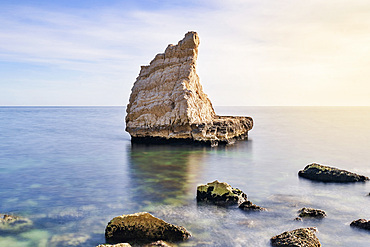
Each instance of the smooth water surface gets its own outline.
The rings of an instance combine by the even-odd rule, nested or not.
[[[297,173],[308,164],[314,162],[333,166],[370,176],[370,154],[368,146],[370,138],[370,107],[217,107],[216,112],[221,115],[245,115],[253,117],[255,125],[249,134],[249,140],[224,147],[131,145],[130,137],[124,130],[125,107],[0,107],[0,213],[10,213],[30,218],[34,223],[32,227],[19,231],[0,231],[0,246],[94,246],[105,243],[104,230],[108,221],[117,215],[146,211],[171,223],[185,226],[194,237],[178,246],[269,246],[269,239],[273,236],[292,229],[315,226],[320,230],[317,234],[323,246],[370,246],[370,232],[351,228],[349,224],[352,220],[363,218],[370,219],[370,183],[342,184],[325,184],[298,178]],[[246,213],[236,208],[226,209],[214,206],[197,205],[195,198],[197,185],[217,180],[242,189],[253,203],[267,208],[268,212]],[[297,210],[303,207],[312,207],[325,210],[328,217],[322,220],[293,221],[297,216]]]

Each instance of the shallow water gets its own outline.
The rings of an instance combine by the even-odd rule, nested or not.
[[[131,145],[129,136],[124,130],[125,109],[121,107],[0,107],[0,212],[21,215],[30,218],[34,223],[32,227],[16,232],[0,231],[0,246],[94,246],[105,242],[104,229],[109,220],[117,215],[146,211],[171,223],[184,226],[193,234],[192,238],[178,246],[269,246],[269,239],[273,236],[295,228],[316,226],[320,230],[317,234],[323,246],[369,246],[370,232],[354,229],[349,226],[350,221],[360,218],[370,219],[369,183],[345,184],[329,184],[313,182],[298,178],[297,173],[308,164],[314,162],[338,167],[369,176],[370,172],[368,143],[370,139],[370,107],[217,107],[216,112],[221,115],[248,115],[253,117],[255,125],[249,136],[249,140],[225,147]],[[242,189],[253,203],[267,208],[268,212],[246,213],[234,208],[226,209],[214,206],[197,205],[195,199],[197,185],[216,180],[227,182],[234,187]],[[328,217],[322,220],[293,221],[301,207],[312,207],[325,210]]]

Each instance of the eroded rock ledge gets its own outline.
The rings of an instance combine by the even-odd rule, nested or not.
[[[182,40],[176,45],[169,45],[163,53],[157,54],[148,66],[142,66],[140,73],[136,80],[132,89],[126,115],[126,131],[130,133],[133,142],[194,142],[207,143],[213,145],[220,143],[230,144],[239,139],[247,139],[249,130],[253,128],[253,119],[248,117],[217,116],[209,99],[203,90],[196,72],[196,62],[198,54],[199,38],[196,32],[188,32]]]

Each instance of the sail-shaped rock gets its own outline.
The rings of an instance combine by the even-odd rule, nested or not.
[[[164,53],[157,54],[148,66],[142,66],[140,73],[133,86],[129,102],[127,106],[126,129],[130,134],[132,142],[169,142],[174,141],[189,142],[204,142],[216,145],[221,142],[226,144],[234,142],[237,139],[245,139],[248,135],[248,131],[253,127],[253,120],[249,117],[235,117],[217,116],[209,99],[203,90],[196,72],[196,62],[198,54],[199,38],[196,32],[188,32],[182,40],[176,45],[169,45],[166,49]]]

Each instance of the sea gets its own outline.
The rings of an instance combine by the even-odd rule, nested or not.
[[[350,222],[361,218],[370,219],[370,183],[339,184],[315,182],[298,177],[298,172],[308,164],[315,162],[370,176],[370,107],[214,107],[218,115],[251,116],[255,121],[247,141],[238,141],[234,145],[213,147],[186,145],[133,145],[125,128],[125,107],[111,107],[0,107],[0,213],[17,215],[30,219],[33,225],[20,229],[0,229],[0,246],[27,247],[95,246],[105,243],[104,231],[108,222],[116,216],[145,211],[170,223],[183,226],[193,235],[190,239],[175,246],[270,246],[270,238],[286,231],[304,227],[314,227],[318,229],[317,236],[323,246],[370,246],[370,232],[350,227]],[[253,203],[266,208],[265,212],[245,212],[239,209],[196,204],[196,186],[215,181],[225,182],[245,192]],[[320,220],[314,219],[294,220],[302,206],[325,210],[327,217]]]

